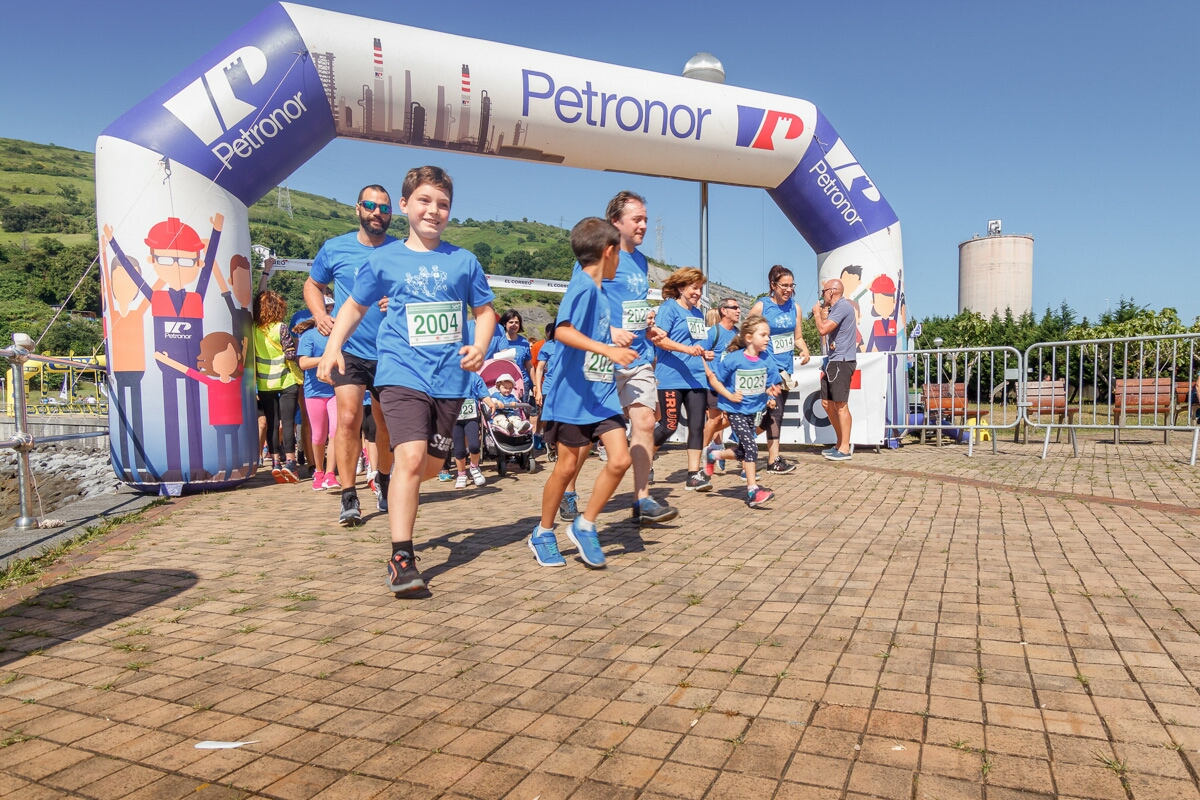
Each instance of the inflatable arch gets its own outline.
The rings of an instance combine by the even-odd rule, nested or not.
[[[266,10],[107,128],[96,142],[97,199],[110,383],[110,424],[114,469],[122,481],[161,491],[235,485],[254,473],[258,454],[253,372],[241,371],[251,333],[250,247],[247,208],[337,136],[594,169],[764,188],[816,253],[820,278],[838,277],[846,266],[860,283],[847,294],[861,303],[861,333],[881,350],[892,350],[903,333],[902,247],[898,218],[834,129],[814,105],[804,100],[612,65],[289,4],[277,4]]]

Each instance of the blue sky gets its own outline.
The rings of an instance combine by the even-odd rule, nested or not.
[[[1066,301],[1092,319],[1123,295],[1154,307],[1175,306],[1187,321],[1200,313],[1200,255],[1187,241],[1195,228],[1200,84],[1194,53],[1200,3],[871,2],[851,4],[684,2],[637,4],[539,2],[431,4],[313,0],[313,6],[677,75],[692,53],[709,49],[723,61],[731,84],[810,100],[829,118],[897,212],[903,225],[909,319],[957,311],[957,245],[999,217],[1007,230],[1035,236],[1034,308]],[[265,3],[225,0],[203,3],[5,2],[6,49],[9,70],[0,85],[0,135],[91,150],[104,127],[256,14]],[[609,195],[632,187],[649,197],[652,228],[644,249],[654,254],[653,221],[662,216],[666,257],[678,265],[698,260],[698,188],[686,182],[606,174],[447,153],[440,161],[456,179],[455,217],[535,219],[556,225],[601,212]],[[711,191],[711,259],[714,278],[747,291],[763,290],[766,268],[776,262],[792,266],[807,304],[816,300],[815,256],[763,191],[716,186]],[[423,151],[337,140],[290,178],[290,187],[348,200],[366,182],[396,183],[407,168],[427,160]]]

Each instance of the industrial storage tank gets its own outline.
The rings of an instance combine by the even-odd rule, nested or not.
[[[988,224],[988,235],[976,236],[959,244],[959,310],[971,310],[989,318],[995,313],[1003,316],[1008,308],[1016,318],[1032,310],[1033,266],[1033,236],[1024,234],[1002,234],[1000,220],[991,220]]]

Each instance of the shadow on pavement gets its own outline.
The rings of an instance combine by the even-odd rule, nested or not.
[[[0,667],[36,651],[46,650],[98,629],[108,626],[171,599],[195,585],[199,579],[195,573],[184,570],[140,569],[96,574],[54,584],[0,611],[0,632],[6,633],[5,649],[0,654]]]

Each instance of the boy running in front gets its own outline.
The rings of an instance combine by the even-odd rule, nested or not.
[[[328,383],[332,369],[343,365],[342,347],[370,306],[387,297],[390,305],[379,330],[376,385],[395,458],[388,498],[392,553],[388,566],[388,589],[400,596],[425,590],[425,583],[416,568],[412,542],[421,482],[436,477],[452,447],[452,430],[468,391],[471,373],[480,369],[497,320],[483,269],[472,252],[442,242],[440,237],[449,220],[453,189],[450,177],[438,167],[427,166],[410,170],[404,180],[400,210],[409,218],[409,238],[377,249],[356,277],[351,295],[340,309],[325,352],[318,367],[318,377]],[[469,306],[476,322],[474,341],[467,341],[466,310]]]
[[[614,277],[620,258],[620,233],[610,222],[594,217],[582,220],[571,231],[571,245],[581,269],[574,274],[559,307],[554,336],[556,347],[550,363],[552,385],[543,385],[546,446],[557,449],[558,458],[543,490],[541,520],[527,542],[542,566],[565,566],[554,531],[554,521],[567,487],[594,442],[599,441],[607,448],[608,459],[596,480],[586,510],[572,521],[567,534],[588,567],[604,568],[606,560],[598,539],[595,522],[631,464],[625,424],[614,380],[614,363],[626,367],[638,357],[634,350],[611,345],[610,306],[600,282]]]

